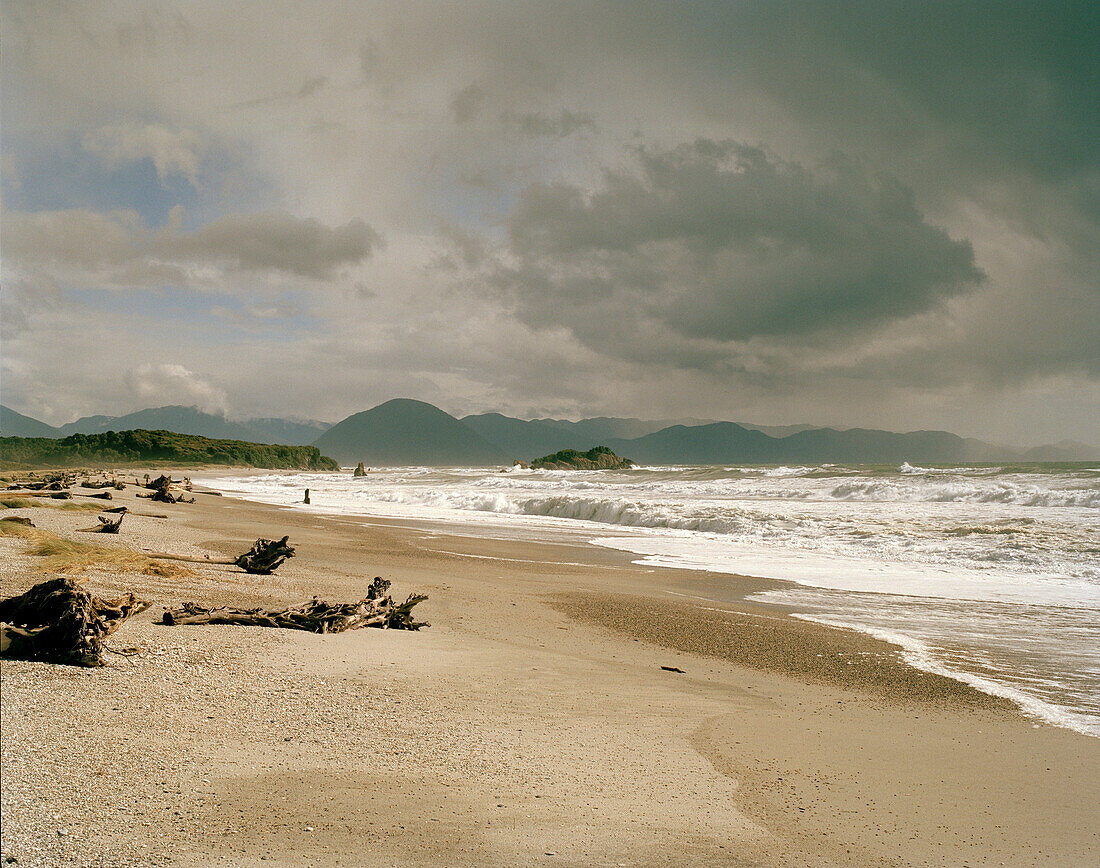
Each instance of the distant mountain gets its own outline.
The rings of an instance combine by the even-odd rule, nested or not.
[[[1100,460],[1100,448],[1078,441],[1066,439],[1052,445],[1045,445],[1026,450],[1021,458],[1026,461],[1083,461]]]
[[[944,431],[922,431],[898,433],[866,429],[852,429],[841,431],[825,428],[801,432],[778,440],[783,461],[797,461],[811,463],[835,462],[846,463],[935,463],[998,460],[998,451],[996,447],[978,440],[966,439]]]
[[[773,437],[785,437],[795,433],[820,428],[819,426],[804,424],[776,426],[760,425],[743,422],[737,423],[746,429],[759,431]]]
[[[5,406],[0,405],[0,435],[4,436],[27,437],[47,437],[51,438],[61,436],[58,429],[40,421],[19,413]]]
[[[521,420],[496,413],[465,416],[460,421],[480,436],[516,458],[526,458],[567,449],[585,450],[610,440],[637,438],[676,424],[692,425],[703,424],[705,420],[644,420],[632,418],[597,417],[576,421],[549,419]]]
[[[899,464],[903,462],[926,463],[1003,460],[1009,457],[990,444],[939,431],[900,433],[862,429],[840,431],[833,429],[811,429],[778,438],[732,423],[717,424],[692,427],[676,426],[633,440],[610,441],[606,444],[617,452],[630,455],[640,462],[653,464],[774,463],[876,463]]]
[[[410,399],[394,399],[369,410],[352,415],[335,425],[313,442],[325,455],[330,455],[343,464],[353,464],[361,461],[369,465],[473,465],[510,463],[511,457],[507,452],[487,441],[461,422],[433,405]]]
[[[145,409],[118,417],[104,416],[85,417],[60,427],[61,435],[104,433],[108,431],[145,430],[163,430],[217,439],[251,440],[250,433],[245,426],[231,422],[223,416],[206,413],[196,407],[176,405]]]
[[[629,455],[636,461],[646,464],[774,463],[784,461],[778,439],[731,422],[720,422],[707,425],[689,427],[681,425],[673,426],[639,438],[607,441],[606,445],[619,454]]]
[[[308,445],[331,426],[312,420],[294,420],[266,418],[237,421],[228,419],[224,416],[200,411],[197,407],[173,405],[146,409],[121,416],[94,415],[88,416],[36,436],[64,437],[79,433],[86,435],[104,433],[108,431],[145,430],[162,430],[217,439],[229,439],[281,445]]]
[[[314,420],[271,418],[253,418],[239,424],[249,432],[249,438],[255,442],[292,445],[313,443],[320,435],[331,428],[331,424]]]
[[[467,465],[507,463],[568,449],[585,450],[602,445],[647,464],[776,463],[939,463],[997,461],[1100,461],[1100,448],[1069,440],[1024,450],[1001,446],[940,431],[899,433],[867,429],[841,430],[804,425],[770,426],[689,419],[675,421],[604,417],[575,421],[551,419],[522,420],[495,413],[473,415],[457,420],[430,404],[400,398],[344,420],[334,438],[346,451],[324,449],[338,459],[349,463]],[[0,405],[0,435],[49,438],[139,429],[164,430],[190,435],[284,445],[322,444],[326,435],[338,427],[312,420],[268,418],[237,421],[182,405],[152,408],[121,416],[89,416],[57,428]]]
[[[556,420],[543,419],[527,421],[509,417],[496,413],[491,413],[464,417],[458,421],[486,441],[496,446],[513,458],[523,458],[528,460],[534,456],[546,454],[565,448],[588,448],[590,444],[574,436],[567,424]]]

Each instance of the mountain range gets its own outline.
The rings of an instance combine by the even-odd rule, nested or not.
[[[313,420],[292,420],[276,418],[259,418],[233,422],[224,416],[202,412],[197,407],[177,405],[146,409],[121,416],[98,415],[83,417],[59,427],[54,427],[0,405],[0,431],[5,436],[62,438],[75,434],[86,435],[128,430],[163,430],[212,438],[284,445],[310,445],[331,425]]]
[[[893,432],[867,429],[840,430],[806,425],[764,426],[698,419],[645,420],[634,418],[599,417],[577,421],[546,419],[524,420],[493,413],[455,417],[430,404],[409,399],[394,399],[330,425],[320,421],[266,418],[235,421],[191,407],[173,406],[148,409],[122,416],[89,416],[56,428],[0,405],[0,433],[7,436],[59,438],[75,434],[144,429],[284,445],[311,444],[345,465],[363,461],[370,465],[493,465],[534,458],[565,449],[585,450],[602,445],[643,464],[784,463],[942,463],[996,461],[1067,461],[1100,459],[1100,448],[1073,441],[1020,450],[940,431]]]

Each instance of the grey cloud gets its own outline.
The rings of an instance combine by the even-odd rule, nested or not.
[[[189,268],[218,266],[236,270],[273,272],[317,280],[329,279],[342,269],[365,261],[381,242],[381,237],[359,218],[333,228],[311,218],[299,218],[282,211],[220,217],[192,231],[182,231],[174,223],[159,232],[149,229],[134,212],[100,213],[84,210],[35,213],[9,212],[3,216],[6,260],[19,270],[33,269],[40,274],[81,272],[81,280],[105,281],[116,286],[137,286],[184,282]]]
[[[493,279],[515,301],[519,315],[532,322],[559,319],[588,341],[612,340],[630,345],[629,334],[621,334],[623,319],[656,323],[680,339],[725,342],[772,335],[798,335],[829,327],[848,327],[906,316],[966,291],[982,279],[970,243],[954,240],[922,217],[909,190],[890,177],[869,178],[858,166],[838,160],[817,173],[768,157],[762,150],[733,142],[700,141],[668,151],[639,150],[636,172],[607,172],[601,187],[593,192],[564,184],[530,187],[522,197],[509,225],[511,258],[521,264],[503,266]]]
[[[482,88],[474,82],[453,95],[450,106],[456,123],[461,124],[469,123],[479,115],[485,102],[486,96]]]
[[[366,259],[380,242],[380,236],[359,218],[337,227],[329,227],[312,218],[297,218],[285,212],[264,212],[260,214],[227,216],[208,223],[194,231],[164,237],[157,247],[167,254],[191,260],[227,262],[239,269],[277,271],[315,279],[329,278],[342,266],[353,265]]]
[[[368,78],[373,75],[378,65],[380,57],[380,53],[377,44],[372,40],[369,39],[360,45],[358,52],[358,58],[360,71],[364,78]]]
[[[47,265],[51,264],[86,269],[97,269],[122,263],[132,258],[145,232],[140,216],[131,211],[101,213],[83,209],[29,213],[5,211],[3,218],[4,255],[7,265],[27,263]]]
[[[323,76],[309,77],[302,85],[296,94],[300,98],[305,98],[315,93],[328,83],[327,77]]]
[[[526,135],[564,138],[581,130],[596,131],[595,119],[588,113],[576,113],[563,109],[558,115],[547,115],[534,113],[518,114],[514,112],[503,112],[500,119],[506,124],[514,126]]]

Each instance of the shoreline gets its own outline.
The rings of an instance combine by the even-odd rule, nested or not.
[[[655,564],[628,548],[601,544],[600,540],[581,540],[588,535],[564,526],[560,532],[573,538],[556,541],[539,540],[539,544],[573,549],[581,563],[594,566],[604,560],[601,552],[616,558],[613,562],[646,570],[657,575],[690,576],[690,593],[679,587],[684,581],[670,581],[663,586],[663,591],[704,610],[727,612],[731,615],[748,611],[787,615],[825,630],[856,634],[877,643],[877,653],[883,653],[881,645],[896,654],[905,665],[922,673],[919,682],[927,676],[958,682],[965,690],[954,692],[961,696],[972,690],[982,694],[991,705],[1004,704],[1027,718],[1095,738],[1100,736],[1069,721],[1063,709],[1006,685],[984,679],[963,669],[951,669],[934,660],[922,643],[907,636],[885,635],[881,629],[853,623],[830,623],[827,619],[803,613],[797,605],[775,601],[751,600],[747,598],[763,591],[807,588],[793,579],[745,575],[712,568],[671,564]],[[522,535],[508,535],[505,525],[480,527],[482,532],[465,532],[459,521],[437,518],[393,517],[314,509],[309,514],[439,536],[446,539],[470,540],[498,547],[517,541],[521,549],[531,541]],[[503,555],[490,556],[457,551],[463,557],[482,559],[508,559]],[[236,493],[224,495],[250,503],[264,503]],[[268,504],[272,507],[297,512],[295,504]],[[493,527],[505,535],[493,535]],[[920,662],[913,658],[927,658]]]
[[[1007,702],[901,663],[896,648],[859,633],[810,624],[751,602],[734,614],[671,599],[696,581],[686,571],[635,566],[627,553],[582,546],[564,563],[562,545],[450,535],[401,523],[327,516],[231,498],[199,496],[196,504],[171,507],[169,522],[132,519],[115,545],[232,553],[256,537],[289,534],[299,553],[272,577],[252,577],[198,565],[189,579],[89,575],[92,591],[138,589],[159,604],[116,634],[114,644],[137,644],[144,656],[93,672],[4,660],[4,852],[25,864],[67,864],[78,828],[89,848],[82,864],[355,864],[355,853],[410,864],[761,864],[766,865],[1089,864],[1100,850],[1100,823],[1086,808],[1100,799],[1100,751],[1094,738],[1033,723]],[[162,604],[190,598],[207,604],[268,605],[319,596],[346,601],[376,574],[393,579],[395,595],[423,590],[430,598],[416,610],[434,626],[413,634],[366,630],[326,637],[254,628],[170,628],[152,624]],[[183,773],[149,801],[168,804],[123,830],[95,832],[52,787],[95,784],[121,790],[130,811],[144,807],[135,799],[163,769],[135,777],[104,758],[122,737],[147,754],[167,750]],[[2,589],[6,595],[34,584],[33,563],[4,539]],[[34,758],[71,738],[74,726],[82,739],[74,765],[50,781]],[[65,534],[87,520],[51,509],[8,511],[48,519]],[[174,693],[192,698],[149,715],[146,699]],[[32,792],[54,807],[42,817],[25,802]],[[96,780],[95,763],[112,766],[115,778]],[[108,855],[126,842],[129,862]],[[35,862],[34,849],[48,847],[51,860]],[[182,747],[166,747],[164,732],[179,737]]]

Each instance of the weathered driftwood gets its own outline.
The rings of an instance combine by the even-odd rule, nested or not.
[[[189,500],[181,495],[176,495],[171,492],[172,485],[179,484],[168,476],[162,475],[151,482],[147,482],[145,487],[154,491],[151,496],[151,500],[172,504],[180,502],[185,503],[194,502],[193,498]]]
[[[224,565],[235,565],[250,573],[267,575],[271,573],[287,559],[294,556],[295,549],[287,544],[288,537],[284,536],[281,540],[275,541],[261,538],[255,541],[251,549],[235,558],[211,558],[155,552],[143,552],[150,558],[185,562]]]
[[[98,516],[99,525],[95,527],[80,529],[81,532],[115,534],[119,533],[123,519],[126,513],[117,513],[117,518],[113,519],[103,515]]]
[[[414,606],[427,599],[427,595],[411,594],[404,603],[396,604],[388,594],[390,581],[376,577],[369,588],[367,597],[356,603],[329,604],[316,597],[307,602],[281,610],[216,608],[210,609],[191,603],[165,610],[162,620],[165,625],[226,624],[296,629],[319,633],[331,633],[367,627],[414,630],[430,625],[426,622],[414,621],[410,612]]]
[[[36,527],[31,519],[23,516],[8,516],[0,518],[0,522],[6,522],[23,525],[29,527]]]
[[[61,472],[42,475],[31,475],[8,485],[6,490],[13,491],[17,489],[38,490],[60,490],[70,487],[75,480],[75,474],[67,472]]]
[[[82,495],[88,497],[97,499],[108,500],[112,500],[113,498],[111,492],[106,490],[94,494],[90,494]]]
[[[248,552],[242,554],[233,562],[247,572],[257,574],[270,574],[280,565],[295,554],[294,548],[288,545],[288,536],[284,536],[281,540],[275,541],[261,538],[256,541]]]
[[[149,603],[139,600],[131,593],[111,601],[94,597],[70,578],[56,578],[35,586],[23,594],[0,601],[0,656],[85,666],[103,666],[103,640],[117,630],[127,619],[149,607]]]
[[[61,490],[46,490],[10,489],[6,491],[8,495],[19,497],[38,497],[62,500],[68,500],[73,498],[72,492]]]

